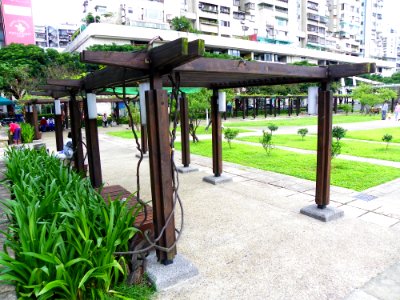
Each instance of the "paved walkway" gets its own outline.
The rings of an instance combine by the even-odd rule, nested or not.
[[[199,167],[199,172],[180,175],[180,195],[184,202],[185,224],[183,236],[178,244],[178,251],[196,265],[200,272],[199,276],[158,294],[158,299],[357,299],[400,299],[398,290],[400,273],[398,265],[400,261],[400,179],[360,192],[331,186],[331,205],[344,209],[345,217],[327,224],[299,214],[299,209],[314,202],[315,182],[224,162],[224,174],[232,177],[232,183],[215,186],[202,181],[203,177],[212,174],[212,164],[209,158],[192,155],[192,166]],[[104,134],[117,128],[99,128],[99,133],[103,178],[106,184],[120,184],[130,191],[136,190],[136,148],[133,141],[109,136]],[[146,159],[141,167],[141,194],[146,199],[151,199],[148,164]],[[43,139],[51,150],[55,148],[54,133],[45,133]],[[181,164],[177,153],[177,165]]]

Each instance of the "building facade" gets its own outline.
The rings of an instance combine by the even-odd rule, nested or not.
[[[35,41],[36,45],[45,48],[64,48],[71,42],[73,34],[76,31],[77,25],[65,24],[61,24],[63,25],[55,26],[39,25],[35,25]]]

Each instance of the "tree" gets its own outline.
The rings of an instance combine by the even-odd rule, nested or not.
[[[179,31],[189,32],[193,32],[194,30],[191,21],[184,16],[180,16],[182,17],[175,17],[171,20],[171,24],[174,30]]]
[[[308,129],[306,128],[302,128],[298,130],[297,133],[301,135],[302,139],[303,141],[304,139],[304,138],[308,132]]]
[[[239,130],[238,129],[226,128],[224,131],[224,138],[227,139],[229,147],[230,149],[231,147],[231,141],[236,138],[239,132]]]
[[[7,63],[0,63],[0,89],[4,91],[7,94],[14,96],[17,100],[21,99],[26,95],[27,91],[32,90],[36,86],[34,78],[29,74],[29,67],[24,65],[18,66],[13,66]]]
[[[372,106],[382,103],[386,100],[389,100],[397,97],[397,93],[391,89],[385,88],[375,88],[370,85],[365,84],[361,84],[361,85],[355,88],[352,92],[351,97],[354,99],[359,101],[361,105],[361,112],[369,113]]]
[[[269,155],[272,149],[273,146],[272,141],[272,133],[267,132],[264,130],[263,129],[263,134],[260,140],[260,142],[262,145],[268,156]]]
[[[342,127],[338,126],[334,126],[332,130],[332,137],[336,139],[336,141],[332,143],[331,152],[331,159],[337,156],[341,153],[341,149],[342,145],[341,146],[340,140],[345,137],[347,130]]]
[[[278,126],[272,123],[270,124],[268,124],[268,129],[270,130],[271,136],[273,132],[274,131],[278,130]]]
[[[389,134],[385,134],[382,138],[382,142],[383,141],[387,143],[386,145],[386,149],[387,151],[390,142],[392,141],[393,137],[393,136]]]
[[[192,137],[194,143],[200,141],[196,135],[196,131],[201,122],[201,121],[204,116],[206,109],[210,108],[209,100],[211,95],[210,91],[206,89],[201,89],[199,93],[187,94],[189,105],[188,111],[189,117],[189,131]]]

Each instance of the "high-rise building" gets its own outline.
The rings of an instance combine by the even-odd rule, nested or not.
[[[71,41],[74,33],[78,27],[77,25],[66,24],[62,24],[57,26],[39,25],[35,25],[35,43],[39,46],[45,48],[49,47],[52,48],[65,48]]]
[[[384,27],[383,24],[383,19],[382,15],[383,11],[383,0],[361,0],[361,14],[362,18],[361,25],[361,49],[360,47],[361,56],[366,57],[379,58],[383,58],[383,50],[382,31]]]

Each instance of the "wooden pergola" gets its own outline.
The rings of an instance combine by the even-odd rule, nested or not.
[[[81,139],[81,132],[78,124],[80,117],[76,97],[78,92],[95,92],[105,88],[127,86],[137,86],[138,82],[148,81],[151,89],[146,92],[146,108],[147,124],[143,129],[148,133],[148,144],[155,237],[159,235],[173,209],[173,175],[169,134],[168,95],[161,87],[176,84],[170,80],[175,77],[181,87],[204,87],[213,90],[211,101],[213,172],[215,177],[219,177],[223,173],[222,156],[221,115],[218,110],[218,89],[311,82],[320,84],[318,100],[318,138],[316,187],[315,204],[322,210],[329,204],[330,190],[332,111],[333,107],[332,94],[329,87],[331,82],[346,77],[375,72],[375,65],[369,63],[337,65],[314,67],[288,65],[284,64],[203,58],[204,41],[198,40],[190,42],[185,37],[145,51],[131,53],[111,52],[96,52],[82,51],[81,56],[82,62],[108,65],[103,69],[90,74],[81,80],[49,80],[45,90],[56,97],[70,96],[69,106],[71,117],[71,126],[74,144],[79,146]],[[85,125],[90,178],[93,186],[97,187],[102,184],[100,157],[96,121],[85,118]],[[157,251],[157,257],[161,263],[168,264],[172,262],[176,253],[175,240],[175,225],[173,221],[168,223],[162,237],[157,243],[161,247],[168,248],[168,251]],[[182,137],[182,156],[184,165],[190,164],[187,102],[184,97],[181,103]],[[75,163],[79,171],[83,169],[83,160],[82,149],[78,149]],[[85,115],[87,115],[87,104],[84,100]]]

